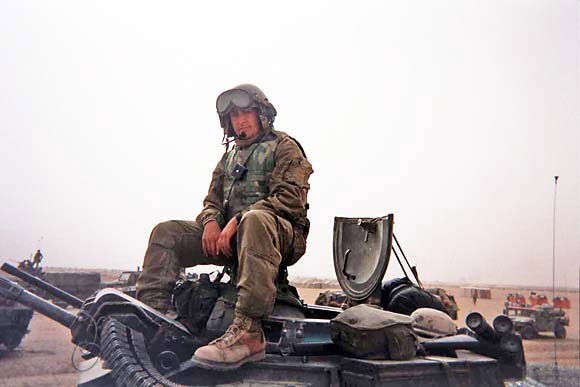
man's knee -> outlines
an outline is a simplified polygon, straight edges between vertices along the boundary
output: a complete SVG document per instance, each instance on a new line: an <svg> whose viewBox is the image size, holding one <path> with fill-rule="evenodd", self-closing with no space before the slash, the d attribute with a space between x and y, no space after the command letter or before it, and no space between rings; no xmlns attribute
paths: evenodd
<svg viewBox="0 0 580 387"><path fill-rule="evenodd" d="M179 222L172 220L157 224L153 229L151 233L149 244L157 244L163 247L168 248L175 248L175 243L176 237L181 234Z"/></svg>
<svg viewBox="0 0 580 387"><path fill-rule="evenodd" d="M267 211L263 210L251 210L244 214L242 218L240 223L239 228L244 229L253 229L260 228L268 226L269 223L274 222L274 215Z"/></svg>

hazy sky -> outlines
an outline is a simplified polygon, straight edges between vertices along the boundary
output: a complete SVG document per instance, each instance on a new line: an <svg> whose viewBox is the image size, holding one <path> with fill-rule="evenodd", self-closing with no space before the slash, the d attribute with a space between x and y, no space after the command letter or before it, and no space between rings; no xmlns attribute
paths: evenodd
<svg viewBox="0 0 580 387"><path fill-rule="evenodd" d="M560 175L557 197L556 236L557 284L577 287L580 258L579 53L578 1L549 0L365 1L221 2L69 1L0 1L0 261L26 259L39 247L43 249L46 266L133 268L140 265L152 226L168 219L194 219L200 210L213 170L223 151L215 101L217 94L240 83L253 82L264 90L277 109L276 127L299 139L315 169L310 181L311 229L307 254L291 271L294 275L333 277L332 236L333 216L378 216L395 213L395 234L424 279L481 283L551 284L554 175ZM387 276L400 275L394 258Z"/></svg>

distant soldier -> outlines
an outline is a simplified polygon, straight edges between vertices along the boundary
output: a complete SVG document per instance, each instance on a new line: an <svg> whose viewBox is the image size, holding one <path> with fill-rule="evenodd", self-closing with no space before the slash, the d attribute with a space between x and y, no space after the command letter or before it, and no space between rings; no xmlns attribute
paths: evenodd
<svg viewBox="0 0 580 387"><path fill-rule="evenodd" d="M37 270L40 265L41 261L43 260L43 256L39 249L34 255L32 265L34 270Z"/></svg>
<svg viewBox="0 0 580 387"><path fill-rule="evenodd" d="M477 299L477 292L476 290L472 290L472 295L473 305L476 305Z"/></svg>

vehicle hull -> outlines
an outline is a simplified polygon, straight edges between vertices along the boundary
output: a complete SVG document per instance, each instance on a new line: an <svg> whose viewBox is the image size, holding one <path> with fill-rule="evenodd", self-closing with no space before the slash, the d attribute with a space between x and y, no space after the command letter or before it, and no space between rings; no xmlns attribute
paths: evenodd
<svg viewBox="0 0 580 387"><path fill-rule="evenodd" d="M497 360L467 351L458 351L457 358L441 357L441 356L405 361L366 360L336 356L288 357L269 354L262 362L245 365L235 372L218 373L197 368L191 369L179 376L175 381L189 385L223 385L245 387L279 386L314 387L334 387L347 386L351 387L392 386L473 386L477 385L494 386L504 386ZM78 387L102 387L115 385L110 371L104 370L100 360L96 365L94 360L89 360L78 368L91 368L90 371L81 373L78 382Z"/></svg>

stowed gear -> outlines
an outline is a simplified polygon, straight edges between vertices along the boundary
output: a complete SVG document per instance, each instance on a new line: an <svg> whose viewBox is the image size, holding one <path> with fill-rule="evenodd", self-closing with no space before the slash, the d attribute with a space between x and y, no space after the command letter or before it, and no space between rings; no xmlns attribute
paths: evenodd
<svg viewBox="0 0 580 387"><path fill-rule="evenodd" d="M430 308L419 308L412 313L410 317L413 319L412 324L413 330L420 336L431 338L442 337L454 335L457 333L457 328L450 316L443 312L442 311Z"/></svg>
<svg viewBox="0 0 580 387"><path fill-rule="evenodd" d="M246 110L254 108L257 109L262 129L264 133L273 129L273 123L277 113L275 108L268 100L262 90L255 86L250 84L242 84L220 94L216 101L216 109L220 119L220 124L224 131L225 137L236 137L230 120L229 113L235 108Z"/></svg>

